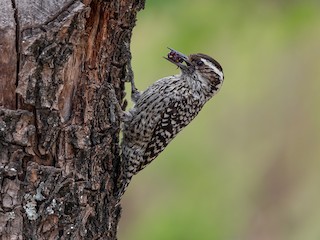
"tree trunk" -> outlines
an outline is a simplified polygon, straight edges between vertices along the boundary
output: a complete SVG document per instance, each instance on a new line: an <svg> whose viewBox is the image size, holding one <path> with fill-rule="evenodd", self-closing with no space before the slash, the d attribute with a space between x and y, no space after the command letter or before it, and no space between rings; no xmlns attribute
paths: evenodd
<svg viewBox="0 0 320 240"><path fill-rule="evenodd" d="M119 138L121 106L124 98L124 83L132 77L130 62L131 58L130 49L131 32L135 24L137 11L144 7L144 0L111 0L107 1L89 0L78 1L62 0L0 0L1 7L0 14L0 187L0 239L116 239L116 232L121 210L116 195L118 178L120 174Z"/></svg>

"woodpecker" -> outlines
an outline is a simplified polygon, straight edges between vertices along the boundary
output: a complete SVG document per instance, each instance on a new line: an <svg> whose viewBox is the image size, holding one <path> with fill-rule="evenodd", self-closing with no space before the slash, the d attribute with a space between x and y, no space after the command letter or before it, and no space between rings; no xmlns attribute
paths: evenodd
<svg viewBox="0 0 320 240"><path fill-rule="evenodd" d="M131 82L132 93L131 94L134 105L129 111L125 113L123 121L123 137L121 145L122 151L122 180L119 195L122 195L130 182L132 176L136 174L144 168L162 152L172 139L186 126L193 120L208 100L218 92L222 85L224 78L222 67L216 60L207 55L199 53L187 56L170 48L170 51L165 59L177 66L181 70L180 74L163 78L157 81L141 93L136 88L133 79Z"/></svg>

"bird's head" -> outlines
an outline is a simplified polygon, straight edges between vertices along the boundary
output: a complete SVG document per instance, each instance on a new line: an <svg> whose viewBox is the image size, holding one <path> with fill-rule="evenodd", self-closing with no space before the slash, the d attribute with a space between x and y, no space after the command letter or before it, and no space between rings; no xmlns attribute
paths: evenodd
<svg viewBox="0 0 320 240"><path fill-rule="evenodd" d="M186 74L193 78L195 81L199 81L210 84L210 85L215 87L215 88L219 89L224 79L223 69L219 63L214 59L207 55L199 53L187 56L177 51L171 49L166 59L180 68L182 72L182 74Z"/></svg>

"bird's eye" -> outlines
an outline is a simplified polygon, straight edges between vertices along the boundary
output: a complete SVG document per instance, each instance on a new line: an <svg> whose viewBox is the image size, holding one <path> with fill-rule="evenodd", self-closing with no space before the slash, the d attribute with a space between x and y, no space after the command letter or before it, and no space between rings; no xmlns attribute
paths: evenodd
<svg viewBox="0 0 320 240"><path fill-rule="evenodd" d="M203 61L199 60L195 63L199 66L202 66L204 64Z"/></svg>

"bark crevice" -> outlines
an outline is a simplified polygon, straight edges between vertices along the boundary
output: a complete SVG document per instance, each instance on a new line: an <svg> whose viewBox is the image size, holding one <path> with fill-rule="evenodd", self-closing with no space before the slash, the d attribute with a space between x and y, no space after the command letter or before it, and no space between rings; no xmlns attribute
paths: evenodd
<svg viewBox="0 0 320 240"><path fill-rule="evenodd" d="M16 39L15 39L16 57L17 55L16 62L16 82L15 87L19 86L18 85L19 77L20 59L20 26L18 17L19 15L18 10L16 7L16 2L15 0L11 0L12 4L12 7L14 11L15 27L15 33ZM16 93L15 104L17 110L18 107L18 96Z"/></svg>

